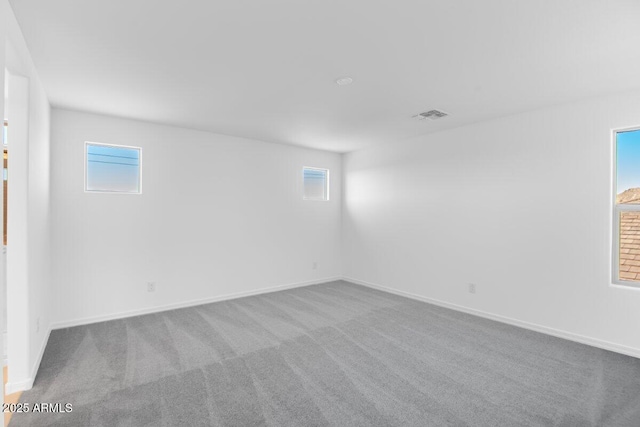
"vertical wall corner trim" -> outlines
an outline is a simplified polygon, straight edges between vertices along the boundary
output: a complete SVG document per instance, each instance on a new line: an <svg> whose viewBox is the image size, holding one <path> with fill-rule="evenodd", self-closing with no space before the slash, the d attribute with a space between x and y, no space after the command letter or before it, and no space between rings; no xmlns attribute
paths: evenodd
<svg viewBox="0 0 640 427"><path fill-rule="evenodd" d="M5 394L10 394L14 393L28 390L32 388L44 354L44 353L52 330L50 326L47 330L46 336L43 340L40 348L35 362L31 369L31 373L29 378L21 379L17 381L8 381L5 387Z"/></svg>

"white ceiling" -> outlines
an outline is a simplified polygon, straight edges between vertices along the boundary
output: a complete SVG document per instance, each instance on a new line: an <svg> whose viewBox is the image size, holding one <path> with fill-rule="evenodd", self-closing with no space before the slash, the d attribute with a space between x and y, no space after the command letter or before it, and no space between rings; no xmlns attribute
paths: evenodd
<svg viewBox="0 0 640 427"><path fill-rule="evenodd" d="M198 1L137 0L10 0L52 105L271 141L343 152L530 109L640 87L640 0L438 0L236 0ZM452 115L438 121L414 121L410 116L436 107ZM352 86L337 86L335 78L353 76Z"/></svg>

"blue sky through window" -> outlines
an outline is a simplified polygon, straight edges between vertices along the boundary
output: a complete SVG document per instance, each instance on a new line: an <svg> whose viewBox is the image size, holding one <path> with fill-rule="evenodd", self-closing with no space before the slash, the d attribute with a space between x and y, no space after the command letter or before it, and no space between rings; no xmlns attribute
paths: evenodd
<svg viewBox="0 0 640 427"><path fill-rule="evenodd" d="M304 168L303 171L304 195L304 199L309 200L328 200L327 189L327 170L310 168Z"/></svg>
<svg viewBox="0 0 640 427"><path fill-rule="evenodd" d="M136 148L131 148L101 145L87 144L86 191L120 192L135 193L140 193L140 150Z"/></svg>
<svg viewBox="0 0 640 427"><path fill-rule="evenodd" d="M640 130L635 130L631 131L619 132L616 135L616 160L617 182L616 192L619 194L630 188L640 188Z"/></svg>

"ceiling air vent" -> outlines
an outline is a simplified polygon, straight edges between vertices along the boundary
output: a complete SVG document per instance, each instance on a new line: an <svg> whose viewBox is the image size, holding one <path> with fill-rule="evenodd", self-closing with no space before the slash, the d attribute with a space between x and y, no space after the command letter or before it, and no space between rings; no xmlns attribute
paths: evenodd
<svg viewBox="0 0 640 427"><path fill-rule="evenodd" d="M437 110L429 110L431 111L421 113L417 115L413 116L415 118L419 120L423 120L429 118L427 119L435 120L439 119L448 115L447 113Z"/></svg>

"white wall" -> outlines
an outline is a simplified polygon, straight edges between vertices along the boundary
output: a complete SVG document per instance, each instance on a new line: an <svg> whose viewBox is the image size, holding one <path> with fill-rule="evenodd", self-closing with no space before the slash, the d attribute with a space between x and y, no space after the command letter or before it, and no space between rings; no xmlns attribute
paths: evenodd
<svg viewBox="0 0 640 427"><path fill-rule="evenodd" d="M640 125L640 93L631 93L532 112L434 134L349 154L344 157L343 249L345 277L480 312L526 326L640 356L640 289L611 286L610 273L611 245L611 129ZM467 283L477 283L477 294L468 293Z"/></svg>
<svg viewBox="0 0 640 427"><path fill-rule="evenodd" d="M7 90L5 86L5 35L8 27L7 20L8 3L4 0L0 0L0 90L2 94L0 105L0 119L4 119L5 115L5 104L7 101ZM7 353L7 343L6 328L7 324L6 283L6 256L3 254L0 258L0 330L0 342L3 353L3 366L6 361ZM4 385L4 368L0 374L0 379ZM4 404L4 393L0 393L0 404ZM3 222L3 209L0 209L0 222ZM0 185L0 195L3 196L3 189Z"/></svg>
<svg viewBox="0 0 640 427"><path fill-rule="evenodd" d="M82 323L233 295L253 292L266 288L328 280L341 275L341 156L337 154L97 115L54 109L52 115L52 238L56 315L56 326ZM84 141L89 141L142 147L142 195L84 193ZM331 200L327 202L302 201L302 166L324 167L331 170ZM146 283L156 281L156 293L147 292ZM311 269L313 261L318 261L318 270Z"/></svg>
<svg viewBox="0 0 640 427"><path fill-rule="evenodd" d="M29 230L28 226L29 206L29 96L29 78L7 74L9 97L6 107L6 115L9 122L8 139L9 167L8 209L7 252L7 272L6 276L8 304L7 308L9 333L8 338L8 362L12 387L15 379L20 378L22 382L30 378L32 342L36 334L31 332L32 319L30 312Z"/></svg>
<svg viewBox="0 0 640 427"><path fill-rule="evenodd" d="M49 188L49 120L50 106L18 24L7 1L0 0L0 13L2 20L0 27L0 41L4 46L0 66L21 81L16 87L22 86L27 99L12 99L11 86L8 93L9 103L25 104L23 112L27 114L25 134L20 145L11 145L11 121L9 135L9 157L13 148L17 161L10 165L7 271L9 279L7 283L8 315L8 351L9 375L8 392L30 388L36 373L48 336L50 321L50 297L51 293L49 231L50 227ZM18 245L12 253L12 239ZM12 111L7 111L7 116L11 120ZM16 200L16 205L11 206L12 198ZM20 122L25 117L16 117ZM20 279L11 281L11 276Z"/></svg>

